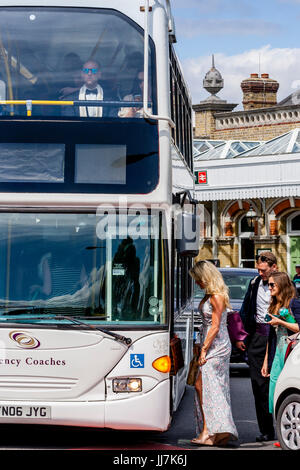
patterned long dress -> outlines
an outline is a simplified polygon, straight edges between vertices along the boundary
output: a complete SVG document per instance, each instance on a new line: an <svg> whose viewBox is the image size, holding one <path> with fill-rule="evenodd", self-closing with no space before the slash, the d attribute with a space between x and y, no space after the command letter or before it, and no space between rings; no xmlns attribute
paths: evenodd
<svg viewBox="0 0 300 470"><path fill-rule="evenodd" d="M225 310L222 314L219 332L208 349L206 357L207 361L203 366L199 367L199 373L202 373L202 406L209 435L221 433L230 433L233 439L237 439L238 435L236 427L233 420L231 406L229 378L229 364L231 352L231 345L227 328L227 311ZM202 337L204 341L208 331L212 323L212 306L209 298L202 306L203 331ZM196 429L198 434L202 431L203 424L201 411L198 394L195 392Z"/></svg>

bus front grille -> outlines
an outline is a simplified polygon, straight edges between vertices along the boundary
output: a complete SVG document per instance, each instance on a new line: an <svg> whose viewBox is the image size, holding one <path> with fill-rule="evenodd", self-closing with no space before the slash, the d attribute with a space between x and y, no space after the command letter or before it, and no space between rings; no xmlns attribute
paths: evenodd
<svg viewBox="0 0 300 470"><path fill-rule="evenodd" d="M78 383L78 379L74 378L48 377L36 376L5 376L1 375L0 378L0 397L1 395L1 391L5 391L28 390L30 389L35 390L51 391L58 390L70 390L74 388Z"/></svg>

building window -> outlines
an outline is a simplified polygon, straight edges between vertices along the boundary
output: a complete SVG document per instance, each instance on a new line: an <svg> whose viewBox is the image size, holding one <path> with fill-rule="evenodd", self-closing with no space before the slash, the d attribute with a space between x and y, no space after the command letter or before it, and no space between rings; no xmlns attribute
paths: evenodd
<svg viewBox="0 0 300 470"><path fill-rule="evenodd" d="M241 220L241 226L240 228L241 234L245 232L248 233L254 233L254 229L253 218L248 217L244 216Z"/></svg>
<svg viewBox="0 0 300 470"><path fill-rule="evenodd" d="M300 215L298 215L292 219L291 224L291 231L299 231L300 233Z"/></svg>
<svg viewBox="0 0 300 470"><path fill-rule="evenodd" d="M289 216L287 220L288 238L287 262L288 271L291 276L294 276L295 272L295 265L300 262L300 214L299 210Z"/></svg>
<svg viewBox="0 0 300 470"><path fill-rule="evenodd" d="M249 239L250 238L241 238L241 249L240 266L244 268L254 268L255 266L254 253L254 241Z"/></svg>
<svg viewBox="0 0 300 470"><path fill-rule="evenodd" d="M249 237L254 235L254 222L252 218L245 215L240 219L239 230L239 250L240 256L239 254L240 261L239 263L240 267L249 268L255 268L254 249L254 241Z"/></svg>

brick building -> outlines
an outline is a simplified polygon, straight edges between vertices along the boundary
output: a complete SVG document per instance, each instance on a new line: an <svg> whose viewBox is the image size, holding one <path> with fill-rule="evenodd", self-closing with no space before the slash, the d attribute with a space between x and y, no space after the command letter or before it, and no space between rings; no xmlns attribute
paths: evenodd
<svg viewBox="0 0 300 470"><path fill-rule="evenodd" d="M221 266L234 266L255 267L255 255L261 250L271 250L277 256L279 268L293 274L295 263L300 263L300 105L295 104L295 94L277 104L276 94L279 84L263 73L259 78L256 73L242 82L244 111L233 112L235 105L219 99L216 95L223 85L221 74L215 68L213 63L204 80L204 87L212 93L208 99L195 106L195 145L200 151L206 144L208 151L195 153L194 163L196 180L196 198L202 203L199 208L202 217L200 254L202 258L219 258Z"/></svg>
<svg viewBox="0 0 300 470"><path fill-rule="evenodd" d="M227 140L231 139L250 140L268 140L273 138L300 126L300 101L296 92L277 104L277 91L280 84L275 80L270 78L268 74L251 74L249 78L242 81L241 86L243 93L243 104L244 110L238 111L232 111L238 104L230 104L215 95L223 88L223 80L220 72L216 70L213 62L211 69L206 75L203 82L204 88L212 94L207 99L193 106L195 114L195 122L194 137L200 139L215 139ZM213 87L217 77L218 77L219 88Z"/></svg>

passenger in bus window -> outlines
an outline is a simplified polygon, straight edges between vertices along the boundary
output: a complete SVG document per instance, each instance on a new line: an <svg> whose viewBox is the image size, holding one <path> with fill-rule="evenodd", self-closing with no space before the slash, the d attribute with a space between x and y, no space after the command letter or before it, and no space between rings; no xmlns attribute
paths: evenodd
<svg viewBox="0 0 300 470"><path fill-rule="evenodd" d="M139 117L139 118L143 117L143 99L144 77L144 72L140 71L137 76L134 82L132 92L124 97L122 101L130 101L141 102L141 106L137 107L124 107L119 110L118 115L120 117ZM152 113L152 109L150 109L150 113Z"/></svg>
<svg viewBox="0 0 300 470"><path fill-rule="evenodd" d="M139 315L137 308L139 299L140 291L139 277L140 271L140 259L137 255L137 252L135 244L132 238L128 236L127 238L122 240L117 249L112 262L112 266L118 268L122 274L117 276L113 276L112 286L113 296L112 307L114 320L128 320L132 321L137 319Z"/></svg>
<svg viewBox="0 0 300 470"><path fill-rule="evenodd" d="M99 63L93 60L88 60L83 65L81 72L81 76L83 84L79 90L63 98L68 101L87 100L101 101L106 100L110 100L113 98L107 95L99 82L101 75L101 68ZM64 115L70 116L91 117L101 117L111 115L113 115L113 111L109 111L107 107L97 106L66 106L61 113Z"/></svg>
<svg viewBox="0 0 300 470"><path fill-rule="evenodd" d="M9 96L9 89L11 93L17 93L20 100L46 100L51 99L53 90L50 78L51 72L44 60L42 56L38 54L36 50L25 46L17 57L11 56L11 68L10 72L11 80L8 81L7 86L7 96ZM50 106L43 105L41 106L34 106L32 110L32 116L43 115L53 115L53 108ZM26 115L26 107L23 105L17 105L14 109L14 113L17 115Z"/></svg>
<svg viewBox="0 0 300 470"><path fill-rule="evenodd" d="M118 91L118 96L121 101L125 95L132 94L137 84L136 78L139 72L143 70L144 65L144 61L143 54L137 50L125 55L119 69L117 78L118 84L117 83Z"/></svg>
<svg viewBox="0 0 300 470"><path fill-rule="evenodd" d="M63 59L60 73L61 75L59 94L59 99L63 100L67 96L78 91L81 87L83 83L81 71L82 67L82 62L78 54L72 52L65 55Z"/></svg>

